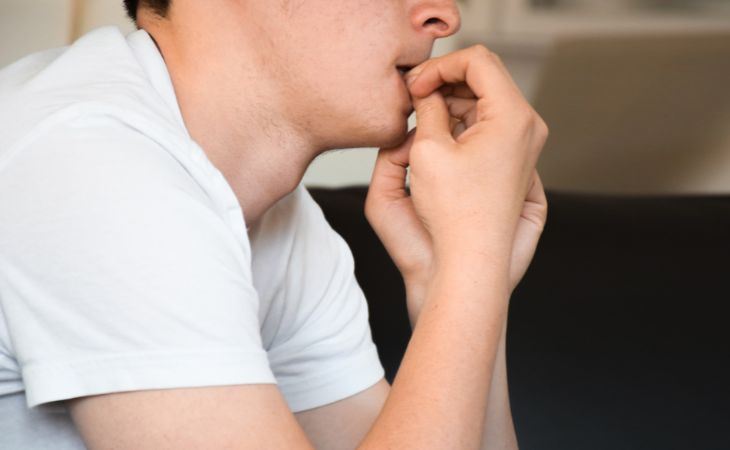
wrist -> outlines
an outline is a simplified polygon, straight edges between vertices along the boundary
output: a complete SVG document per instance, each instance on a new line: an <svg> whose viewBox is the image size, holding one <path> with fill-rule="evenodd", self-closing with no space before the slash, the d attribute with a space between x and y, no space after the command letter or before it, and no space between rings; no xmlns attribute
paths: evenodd
<svg viewBox="0 0 730 450"><path fill-rule="evenodd" d="M475 265L484 265L488 266L496 264L508 267L512 251L513 233L488 233L481 231L479 232L465 232L457 233L434 240L434 266L455 264L459 265L461 261L469 262Z"/></svg>
<svg viewBox="0 0 730 450"><path fill-rule="evenodd" d="M408 318L411 323L411 328L415 328L422 309L428 295L429 286L427 280L419 278L420 279L408 279L404 278L403 280L406 290L406 305L408 309Z"/></svg>
<svg viewBox="0 0 730 450"><path fill-rule="evenodd" d="M509 265L505 260L483 253L476 253L472 252L449 253L437 261L427 270L412 273L403 276L406 293L407 308L411 325L413 329L429 296L430 291L434 288L434 284L442 283L448 279L447 283L456 283L465 287L470 286L488 292L498 293L503 292L502 296L508 299L511 292L509 277Z"/></svg>
<svg viewBox="0 0 730 450"><path fill-rule="evenodd" d="M466 247L452 247L445 251L436 253L434 260L434 268L431 278L438 276L443 276L480 279L484 280L488 279L499 284L509 285L510 248L500 244L491 246L485 245L477 245Z"/></svg>
<svg viewBox="0 0 730 450"><path fill-rule="evenodd" d="M406 303L411 327L414 328L426 299L429 289L429 283L433 276L431 269L416 273L412 273L403 277L406 294Z"/></svg>

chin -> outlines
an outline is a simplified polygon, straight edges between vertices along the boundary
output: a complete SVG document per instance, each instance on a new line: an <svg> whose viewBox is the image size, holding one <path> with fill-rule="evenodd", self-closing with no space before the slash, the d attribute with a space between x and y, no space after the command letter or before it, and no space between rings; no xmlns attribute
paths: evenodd
<svg viewBox="0 0 730 450"><path fill-rule="evenodd" d="M383 141L372 147L386 148L390 148L397 147L405 141L407 137L407 123L397 131L389 134L382 134Z"/></svg>
<svg viewBox="0 0 730 450"><path fill-rule="evenodd" d="M360 146L365 147L392 148L399 145L404 142L407 136L408 129L407 116L398 113L398 117L394 117L390 120L384 121L377 126L370 129L369 138L370 142Z"/></svg>
<svg viewBox="0 0 730 450"><path fill-rule="evenodd" d="M378 114L376 120L372 117L362 117L357 118L350 116L354 119L344 126L336 130L330 129L332 133L327 143L327 149L356 148L390 148L401 144L407 137L408 125L406 113L392 108L389 114Z"/></svg>

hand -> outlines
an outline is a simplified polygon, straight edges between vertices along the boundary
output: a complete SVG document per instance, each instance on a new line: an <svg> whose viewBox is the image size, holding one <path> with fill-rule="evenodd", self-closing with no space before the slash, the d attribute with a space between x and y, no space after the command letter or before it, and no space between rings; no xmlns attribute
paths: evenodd
<svg viewBox="0 0 730 450"><path fill-rule="evenodd" d="M380 150L366 204L366 215L404 277L407 288L422 286L431 278L438 254L459 251L486 251L497 261L504 261L510 288L514 289L529 265L546 218L547 207L542 185L534 167L547 134L546 126L524 99L499 60L483 47L475 47L431 60L412 70L409 79L419 126L400 147ZM411 166L411 196L405 189L406 169Z"/></svg>

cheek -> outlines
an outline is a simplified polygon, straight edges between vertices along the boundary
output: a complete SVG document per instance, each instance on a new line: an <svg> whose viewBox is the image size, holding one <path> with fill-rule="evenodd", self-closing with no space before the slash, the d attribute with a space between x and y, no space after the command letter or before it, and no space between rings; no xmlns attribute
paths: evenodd
<svg viewBox="0 0 730 450"><path fill-rule="evenodd" d="M331 47L328 53L301 53L294 58L287 71L290 79L289 101L295 100L298 110L307 112L307 119L327 124L331 132L344 136L349 134L354 138L362 139L371 146L378 146L402 139L405 127L405 117L404 112L408 107L408 97L403 84L394 67L390 67L381 50L380 60L376 60L374 56L355 58L352 52L338 53Z"/></svg>
<svg viewBox="0 0 730 450"><path fill-rule="evenodd" d="M368 109L381 109L385 104L392 103L393 83L385 76L366 64L338 64L327 73L320 73L318 84L324 101L337 109L347 109L343 112L355 113L359 110Z"/></svg>

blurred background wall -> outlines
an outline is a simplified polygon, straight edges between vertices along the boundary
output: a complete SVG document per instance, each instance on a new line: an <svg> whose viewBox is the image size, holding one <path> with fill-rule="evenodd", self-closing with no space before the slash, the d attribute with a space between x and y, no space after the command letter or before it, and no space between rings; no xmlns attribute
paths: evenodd
<svg viewBox="0 0 730 450"><path fill-rule="evenodd" d="M477 43L484 44L500 54L524 93L550 125L552 134L541 161L540 170L548 189L613 193L730 193L730 0L466 0L461 3L463 23L461 34L439 42L433 54L442 54L456 48ZM85 32L101 25L116 25L129 32L135 28L124 15L121 0L0 0L0 67L39 49L66 45ZM307 185L336 186L368 183L375 155L374 148L330 152L317 159L304 178Z"/></svg>

